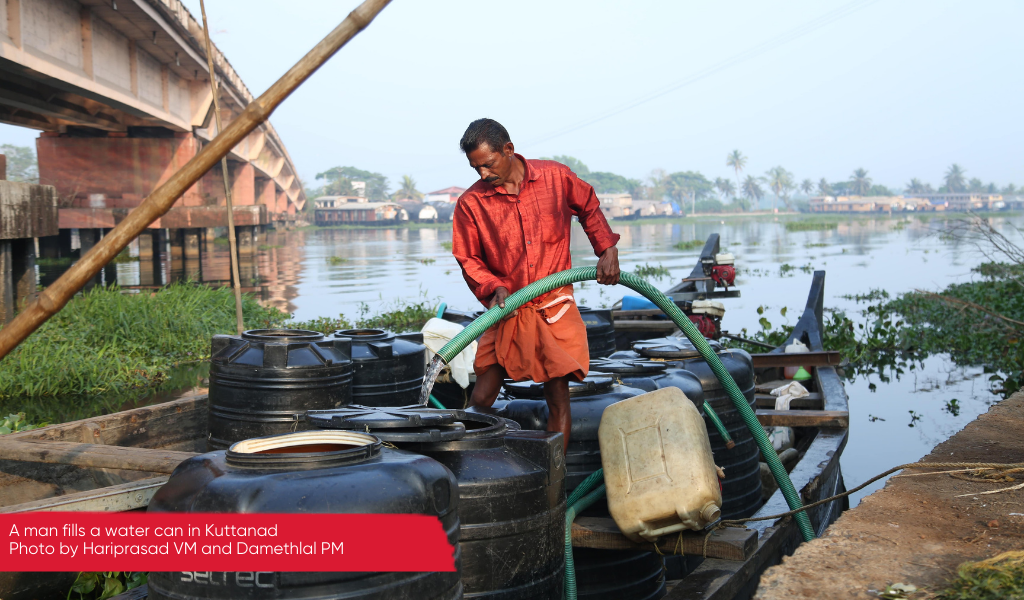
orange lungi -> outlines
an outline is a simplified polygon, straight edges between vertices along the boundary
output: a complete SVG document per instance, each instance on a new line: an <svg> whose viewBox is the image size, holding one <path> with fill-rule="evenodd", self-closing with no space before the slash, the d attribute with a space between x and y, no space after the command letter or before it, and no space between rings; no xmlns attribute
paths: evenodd
<svg viewBox="0 0 1024 600"><path fill-rule="evenodd" d="M504 367L509 377L517 381L528 380L543 382L570 374L581 381L589 370L589 352L585 325L572 296L573 286L567 285L550 292L519 308L516 314L488 329L480 338L474 365L475 374L480 375L495 363Z"/></svg>

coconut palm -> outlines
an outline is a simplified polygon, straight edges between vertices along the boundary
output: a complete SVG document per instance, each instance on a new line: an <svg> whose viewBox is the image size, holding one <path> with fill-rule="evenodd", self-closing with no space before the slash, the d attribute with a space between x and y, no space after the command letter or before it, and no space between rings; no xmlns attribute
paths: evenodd
<svg viewBox="0 0 1024 600"><path fill-rule="evenodd" d="M735 187L731 181L725 178L716 178L714 185L724 200L727 200L735 194Z"/></svg>
<svg viewBox="0 0 1024 600"><path fill-rule="evenodd" d="M871 178L868 175L868 171L862 168L858 168L852 173L850 180L851 189L854 194L862 196L867 195L871 188L872 182Z"/></svg>
<svg viewBox="0 0 1024 600"><path fill-rule="evenodd" d="M948 169L945 176L945 180L946 186L951 193L962 192L966 189L965 177L966 170L954 163Z"/></svg>
<svg viewBox="0 0 1024 600"><path fill-rule="evenodd" d="M793 189L792 174L782 167L778 166L768 170L766 173L766 179L769 187L773 192L775 196L773 203L773 212L777 210L777 201L782 198L784 194ZM785 202L788 208L788 197Z"/></svg>
<svg viewBox="0 0 1024 600"><path fill-rule="evenodd" d="M740 173L745 167L747 163L747 157L743 156L741 152L737 149L727 155L726 166L734 168L738 188L740 186Z"/></svg>
<svg viewBox="0 0 1024 600"><path fill-rule="evenodd" d="M819 195L824 196L831 196L833 193L832 187L825 178L821 178L817 185Z"/></svg>
<svg viewBox="0 0 1024 600"><path fill-rule="evenodd" d="M805 194L809 196L814 190L814 184L811 179L806 179L801 182L800 186L800 190Z"/></svg>
<svg viewBox="0 0 1024 600"><path fill-rule="evenodd" d="M975 193L980 193L985 190L985 186L982 180L978 178L972 178L968 183L968 191Z"/></svg>
<svg viewBox="0 0 1024 600"><path fill-rule="evenodd" d="M764 191L760 186L762 180L751 175L748 175L741 187L741 191L744 197L750 200L755 210L759 207L760 201L764 195Z"/></svg>
<svg viewBox="0 0 1024 600"><path fill-rule="evenodd" d="M906 193L915 194L920 194L925 193L925 185L920 180L916 178L912 178L910 182L906 185L905 190Z"/></svg>
<svg viewBox="0 0 1024 600"><path fill-rule="evenodd" d="M423 194L416 189L416 183L412 177L408 175L403 175L400 187L392 196L393 199L398 199L411 198L417 200L422 199Z"/></svg>

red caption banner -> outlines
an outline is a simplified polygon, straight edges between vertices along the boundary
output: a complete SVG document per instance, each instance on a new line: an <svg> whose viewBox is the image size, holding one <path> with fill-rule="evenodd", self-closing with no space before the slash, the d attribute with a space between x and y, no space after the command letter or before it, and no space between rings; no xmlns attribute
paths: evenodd
<svg viewBox="0 0 1024 600"><path fill-rule="evenodd" d="M31 512L10 514L1 527L0 563L5 571L233 571L355 572L403 571L407 572L454 571L454 552L437 517L401 514L277 514Z"/></svg>

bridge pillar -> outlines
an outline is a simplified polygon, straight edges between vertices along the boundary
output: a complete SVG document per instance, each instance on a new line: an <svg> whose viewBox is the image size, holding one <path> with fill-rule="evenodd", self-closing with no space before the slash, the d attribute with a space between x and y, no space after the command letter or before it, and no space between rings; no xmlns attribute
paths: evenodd
<svg viewBox="0 0 1024 600"><path fill-rule="evenodd" d="M54 236L47 236L38 238L39 250L39 258L52 259L57 259L61 257L61 237L56 235Z"/></svg>
<svg viewBox="0 0 1024 600"><path fill-rule="evenodd" d="M236 232L238 251L239 255L252 255L256 252L257 235L255 226L241 226L236 228Z"/></svg>

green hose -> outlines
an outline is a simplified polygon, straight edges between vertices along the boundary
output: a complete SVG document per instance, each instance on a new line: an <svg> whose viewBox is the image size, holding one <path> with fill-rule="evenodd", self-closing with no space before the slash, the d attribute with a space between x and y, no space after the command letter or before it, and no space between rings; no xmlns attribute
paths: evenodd
<svg viewBox="0 0 1024 600"><path fill-rule="evenodd" d="M447 407L442 404L436 397L431 394L429 397L429 401L431 405L435 408L440 409L446 409Z"/></svg>
<svg viewBox="0 0 1024 600"><path fill-rule="evenodd" d="M620 283L638 292L653 302L679 327L705 360L729 396L751 433L767 463L791 510L802 508L802 502L772 444L747 401L719 358L695 326L674 302L646 281L630 273L620 273ZM596 279L596 267L577 267L548 276L517 291L506 298L504 308L496 305L467 326L437 353L446 363L450 361L487 329L512 312L533 299L554 289L577 282ZM805 541L814 540L815 534L806 511L795 516L799 528Z"/></svg>
<svg viewBox="0 0 1024 600"><path fill-rule="evenodd" d="M598 488L582 497L578 496L573 504L567 503L565 526L565 567L564 596L565 600L577 600L577 591L572 546L572 524L577 514L583 511L604 495L606 490L603 482ZM603 470L599 470L589 477L587 481L598 475L603 477ZM583 485L574 490L574 495ZM600 477L593 479L598 482Z"/></svg>
<svg viewBox="0 0 1024 600"><path fill-rule="evenodd" d="M705 401L703 405L703 409L714 427L722 438L726 445L727 449L731 449L735 447L735 443L717 414L709 403Z"/></svg>

